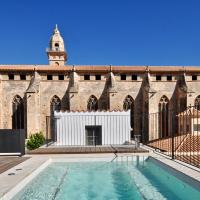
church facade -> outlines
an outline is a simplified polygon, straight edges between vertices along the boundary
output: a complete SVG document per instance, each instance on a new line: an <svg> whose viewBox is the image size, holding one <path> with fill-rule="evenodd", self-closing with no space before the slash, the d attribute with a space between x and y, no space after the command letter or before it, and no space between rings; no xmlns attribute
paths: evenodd
<svg viewBox="0 0 200 200"><path fill-rule="evenodd" d="M0 65L0 129L15 129L24 128L27 133L27 137L32 133L41 131L45 134L47 129L46 116L53 116L54 110L75 112L86 111L110 111L131 110L131 122L132 134L142 135L143 141L149 138L156 139L156 135L151 136L149 113L166 112L173 109L177 114L185 110L190 105L199 104L200 96L200 68L189 66L109 66L92 66L94 65L87 66L65 65L67 59L67 55L64 44L64 41L57 27L56 27L51 38L49 46L47 50L49 65Z"/></svg>

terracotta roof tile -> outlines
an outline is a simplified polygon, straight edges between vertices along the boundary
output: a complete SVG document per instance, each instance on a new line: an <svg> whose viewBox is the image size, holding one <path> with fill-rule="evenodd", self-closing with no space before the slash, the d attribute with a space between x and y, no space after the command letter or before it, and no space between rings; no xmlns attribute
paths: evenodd
<svg viewBox="0 0 200 200"><path fill-rule="evenodd" d="M111 67L114 73L131 73L135 72L138 73L142 73L146 71L147 69L152 73L166 73L164 72L176 73L185 71L187 73L193 72L200 73L200 66L185 66L187 67L181 66L131 66L115 66L103 65L99 66L91 65L74 65L76 66L71 65L61 66L39 65L0 65L0 71L33 71L35 70L41 72L60 72L71 71L74 69L78 72L82 73L85 72L106 72L110 71Z"/></svg>
<svg viewBox="0 0 200 200"><path fill-rule="evenodd" d="M150 66L148 67L150 72L177 72L184 71L184 67L182 66Z"/></svg>
<svg viewBox="0 0 200 200"><path fill-rule="evenodd" d="M34 71L35 66L33 65L0 65L0 71Z"/></svg>
<svg viewBox="0 0 200 200"><path fill-rule="evenodd" d="M110 70L110 66L105 66L107 65L103 66L99 66L91 65L86 66L78 65L79 66L74 66L75 70L79 72L86 72L84 71L92 72L90 71L97 72L106 72Z"/></svg>

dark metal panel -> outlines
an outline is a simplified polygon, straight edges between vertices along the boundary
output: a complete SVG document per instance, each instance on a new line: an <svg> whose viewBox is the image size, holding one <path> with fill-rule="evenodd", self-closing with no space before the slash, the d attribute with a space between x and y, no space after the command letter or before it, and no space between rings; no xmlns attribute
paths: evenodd
<svg viewBox="0 0 200 200"><path fill-rule="evenodd" d="M8 129L0 129L0 153L11 153L9 154L16 153L21 153L19 154L24 155L25 153L25 130L23 129L14 129L16 130Z"/></svg>

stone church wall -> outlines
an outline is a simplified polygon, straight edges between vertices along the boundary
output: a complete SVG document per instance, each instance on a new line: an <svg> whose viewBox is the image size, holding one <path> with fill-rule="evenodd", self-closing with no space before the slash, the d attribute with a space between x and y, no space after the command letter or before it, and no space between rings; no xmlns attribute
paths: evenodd
<svg viewBox="0 0 200 200"><path fill-rule="evenodd" d="M33 80L34 73L28 73L26 77L27 80L19 80L20 69L15 75L16 76L14 80L8 80L8 73L0 72L0 127L5 129L12 128L12 102L14 97L18 95L24 100L25 126L28 135L37 131L42 131L45 135L46 129L46 116L50 116L50 105L52 97L56 95L61 101L61 110L82 111L87 111L87 103L90 96L93 95L99 100L99 110L123 110L123 102L127 95L130 95L134 100L134 133L139 134L143 131L149 131L143 127L144 125L142 121L144 120L143 115L145 114L158 112L158 106L162 96L166 96L169 100L170 109L174 109L180 105L180 98L186 98L186 106L193 105L196 98L200 93L200 80L192 81L190 74L185 76L185 82L183 81L178 82L180 74L176 74L171 81L166 81L166 75L162 73L162 81L155 80L155 74L150 74L149 84L144 81L145 73L139 74L137 80L131 80L129 73L126 80L120 80L120 74L114 74L114 82L112 82L114 91L110 92L108 79L109 77L109 73L100 73L103 80L95 80L95 73L91 73L91 80L83 80L83 73L78 72L71 77L72 72L48 72L38 73L37 77ZM35 84L36 81L37 89L27 92L27 90L30 86ZM47 80L47 74L53 74L53 80ZM64 80L58 80L58 74L64 74ZM145 126L148 126L148 122L145 122ZM75 77L71 83L71 80L74 75ZM186 86L188 92L184 91ZM88 74L89 72L84 73Z"/></svg>

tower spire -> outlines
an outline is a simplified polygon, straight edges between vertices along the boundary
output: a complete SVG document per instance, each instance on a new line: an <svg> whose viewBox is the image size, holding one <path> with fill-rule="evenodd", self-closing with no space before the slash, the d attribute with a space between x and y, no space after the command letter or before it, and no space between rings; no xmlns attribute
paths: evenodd
<svg viewBox="0 0 200 200"><path fill-rule="evenodd" d="M58 29L57 23L55 26L54 33L55 34L56 33L60 33Z"/></svg>
<svg viewBox="0 0 200 200"><path fill-rule="evenodd" d="M49 47L47 50L48 60L49 58L49 64L52 65L60 66L64 66L65 62L67 59L67 54L65 50L64 43L64 41L62 37L59 32L57 24L56 24L54 29L53 34L50 40Z"/></svg>

